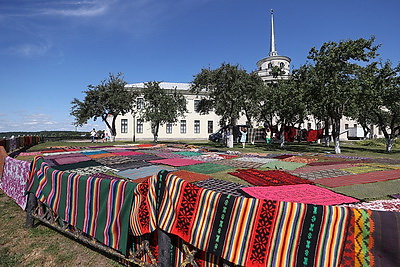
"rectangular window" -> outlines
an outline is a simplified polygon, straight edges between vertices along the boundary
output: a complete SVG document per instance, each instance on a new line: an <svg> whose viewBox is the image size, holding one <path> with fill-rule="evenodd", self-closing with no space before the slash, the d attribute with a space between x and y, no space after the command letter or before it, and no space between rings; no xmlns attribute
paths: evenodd
<svg viewBox="0 0 400 267"><path fill-rule="evenodd" d="M197 112L197 110L200 100L194 100L194 111Z"/></svg>
<svg viewBox="0 0 400 267"><path fill-rule="evenodd" d="M208 121L208 132L209 134L213 133L213 121Z"/></svg>
<svg viewBox="0 0 400 267"><path fill-rule="evenodd" d="M168 134L172 134L172 123L166 123L166 133Z"/></svg>
<svg viewBox="0 0 400 267"><path fill-rule="evenodd" d="M180 125L180 133L182 134L186 134L186 120L181 120Z"/></svg>
<svg viewBox="0 0 400 267"><path fill-rule="evenodd" d="M194 123L194 133L200 133L200 120L195 120Z"/></svg>
<svg viewBox="0 0 400 267"><path fill-rule="evenodd" d="M345 124L344 127L345 125L345 129L349 129L349 124Z"/></svg>
<svg viewBox="0 0 400 267"><path fill-rule="evenodd" d="M121 133L128 133L128 120L126 119L121 119Z"/></svg>
<svg viewBox="0 0 400 267"><path fill-rule="evenodd" d="M144 105L143 98L139 97L138 99L137 97L137 108L138 110L143 109Z"/></svg>
<svg viewBox="0 0 400 267"><path fill-rule="evenodd" d="M307 123L307 130L311 130L311 123Z"/></svg>
<svg viewBox="0 0 400 267"><path fill-rule="evenodd" d="M354 124L354 128L357 128L358 125L356 124Z"/></svg>
<svg viewBox="0 0 400 267"><path fill-rule="evenodd" d="M137 121L137 133L143 133L143 121L139 119Z"/></svg>

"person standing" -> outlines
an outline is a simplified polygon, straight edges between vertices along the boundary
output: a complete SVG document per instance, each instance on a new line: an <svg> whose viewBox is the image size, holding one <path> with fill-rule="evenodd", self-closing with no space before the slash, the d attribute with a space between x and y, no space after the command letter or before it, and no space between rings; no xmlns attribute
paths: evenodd
<svg viewBox="0 0 400 267"><path fill-rule="evenodd" d="M90 133L91 138L91 142L94 143L95 141L96 134L97 134L95 129L94 127Z"/></svg>
<svg viewBox="0 0 400 267"><path fill-rule="evenodd" d="M271 143L271 132L270 128L266 128L265 139L266 137L266 143L269 144Z"/></svg>
<svg viewBox="0 0 400 267"><path fill-rule="evenodd" d="M242 147L245 148L245 145L247 136L247 132L246 128L242 127L239 130L241 134L241 137L240 142L242 143Z"/></svg>

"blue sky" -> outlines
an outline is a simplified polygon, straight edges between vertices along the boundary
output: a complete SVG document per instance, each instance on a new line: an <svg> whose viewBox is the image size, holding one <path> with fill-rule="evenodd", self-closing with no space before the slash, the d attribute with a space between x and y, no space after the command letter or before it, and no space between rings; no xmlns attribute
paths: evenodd
<svg viewBox="0 0 400 267"><path fill-rule="evenodd" d="M181 82L191 82L195 74L205 67L217 68L224 62L239 65L249 72L255 70L257 61L267 56L269 51L270 17L269 9L274 9L276 46L279 55L289 56L292 60L292 68L296 68L305 63L309 50L313 47L319 48L324 42L363 38L376 37L376 44L382 45L379 51L381 60L389 59L395 64L400 63L400 20L399 16L400 4L399 0L340 0L332 1L310 0L299 1L237 0L84 0L80 1L74 0L0 0L0 131L74 130L73 117L69 115L73 98L83 99L88 84L96 85L107 78L109 73L123 73L125 81L129 83L152 81ZM85 131L94 127L104 129L102 121L90 122L86 126L77 129Z"/></svg>

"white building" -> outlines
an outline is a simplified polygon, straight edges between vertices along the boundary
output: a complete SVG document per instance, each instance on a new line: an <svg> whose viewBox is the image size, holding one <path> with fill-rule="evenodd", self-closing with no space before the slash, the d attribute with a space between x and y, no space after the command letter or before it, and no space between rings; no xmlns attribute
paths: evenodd
<svg viewBox="0 0 400 267"><path fill-rule="evenodd" d="M159 86L163 89L176 89L184 95L187 101L187 108L188 112L185 117L179 118L178 123L160 125L158 136L158 140L162 141L175 140L207 140L209 135L220 129L219 122L220 118L213 111L203 116L194 110L201 98L190 91L190 83L175 83L161 82ZM271 9L271 24L270 47L269 56L258 61L257 64L258 69L256 73L266 82L272 82L278 79L288 79L290 74L290 64L291 60L289 57L278 55L276 48L275 42L274 21L273 12ZM141 121L138 114L130 113L132 114L120 115L116 121L116 129L117 131L116 140L130 140L134 141L143 140L153 140L153 135L151 129L151 123ZM362 128L358 126L356 121L345 118L341 119L340 140L347 140L353 138L361 138ZM312 119L300 125L302 129L319 129L324 126ZM271 72L274 66L278 67L284 72L278 77L274 78ZM144 87L144 83L135 83L133 84L127 84L126 87L134 89L139 89ZM372 126L372 137L382 137L382 133L377 128ZM140 109L143 102L143 98L137 97L137 108ZM245 124L245 117L238 120L238 124Z"/></svg>

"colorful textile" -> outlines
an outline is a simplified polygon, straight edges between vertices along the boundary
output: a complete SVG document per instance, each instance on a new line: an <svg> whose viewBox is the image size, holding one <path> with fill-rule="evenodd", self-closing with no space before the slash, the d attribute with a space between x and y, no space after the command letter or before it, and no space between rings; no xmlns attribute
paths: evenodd
<svg viewBox="0 0 400 267"><path fill-rule="evenodd" d="M351 197L345 196L317 186L308 184L298 184L296 185L270 186L262 187L252 187L242 188L242 192L243 191L252 197L260 199L293 202L321 205L335 205L347 203L352 203L357 202L360 200Z"/></svg>
<svg viewBox="0 0 400 267"><path fill-rule="evenodd" d="M236 161L240 161L255 162L264 164L267 163L275 161L277 161L277 159L269 158L252 157L239 157L232 160Z"/></svg>
<svg viewBox="0 0 400 267"><path fill-rule="evenodd" d="M178 152L172 152L172 153L184 156L198 156L203 154L204 153L189 151L182 151Z"/></svg>
<svg viewBox="0 0 400 267"><path fill-rule="evenodd" d="M357 174L353 175L341 176L333 178L323 178L318 180L318 184L330 187L337 187L350 185L357 184L372 183L382 181L392 180L400 178L400 170L388 170L386 171L382 171L369 173Z"/></svg>
<svg viewBox="0 0 400 267"><path fill-rule="evenodd" d="M279 169L290 170L294 170L298 168L302 167L306 165L305 163L290 162L286 162L279 160L277 161L275 161L267 163L262 165L261 168Z"/></svg>
<svg viewBox="0 0 400 267"><path fill-rule="evenodd" d="M341 170L352 173L353 174L359 174L371 172L375 172L380 171L387 170L387 168L377 167L373 166L369 166L363 165L365 166L360 166L345 168L341 169Z"/></svg>
<svg viewBox="0 0 400 267"><path fill-rule="evenodd" d="M97 154L90 154L86 156L90 158L92 159L95 159L108 157L112 157L116 156L112 153L99 153Z"/></svg>
<svg viewBox="0 0 400 267"><path fill-rule="evenodd" d="M129 225L129 218L136 184L120 179L105 179L80 175L51 169L44 161L42 157L36 157L32 164L32 173L29 178L27 192L33 193L39 200L45 204L63 220L69 224L74 226L108 246L126 254L127 250L127 241Z"/></svg>
<svg viewBox="0 0 400 267"><path fill-rule="evenodd" d="M364 163L369 161L365 160L344 160L340 159L342 160L332 161L320 161L312 162L307 165L312 166L316 166L329 165L346 164L359 164Z"/></svg>
<svg viewBox="0 0 400 267"><path fill-rule="evenodd" d="M295 127L289 126L285 126L284 131L284 137L286 142L293 142L297 134L297 129Z"/></svg>
<svg viewBox="0 0 400 267"><path fill-rule="evenodd" d="M241 193L240 189L241 189L248 186L241 184L223 180L210 178L202 181L195 182L194 184L199 187L215 191L216 192L228 195L237 196L245 196L245 194ZM177 173L172 173L175 174Z"/></svg>
<svg viewBox="0 0 400 267"><path fill-rule="evenodd" d="M54 166L54 168L58 170L65 171L73 169L84 168L88 167L101 166L101 164L94 160L90 160L88 161L84 161L70 164L58 165Z"/></svg>
<svg viewBox="0 0 400 267"><path fill-rule="evenodd" d="M53 163L54 161L56 165L59 165L72 164L85 161L90 161L91 159L90 157L83 155L79 155L81 156L67 157L53 159Z"/></svg>
<svg viewBox="0 0 400 267"><path fill-rule="evenodd" d="M30 162L23 161L15 159L10 157L6 157L4 161L3 172L1 177L0 175L0 188L4 193L15 201L18 206L25 210L27 201L27 197L25 195L25 190L27 181L29 176L30 166L31 166Z"/></svg>
<svg viewBox="0 0 400 267"><path fill-rule="evenodd" d="M346 195L354 197L358 199L363 200L380 199L387 198L387 196L391 194L395 194L399 192L400 184L400 179L396 179L394 180L386 181L375 183L358 184L338 187L334 187L330 190Z"/></svg>
<svg viewBox="0 0 400 267"><path fill-rule="evenodd" d="M195 172L206 174L210 174L218 172L227 170L232 169L230 166L225 166L217 164L211 163L203 163L201 164L192 165L184 166L180 167L180 169Z"/></svg>
<svg viewBox="0 0 400 267"><path fill-rule="evenodd" d="M129 169L117 172L118 175L121 176L134 180L134 179L143 178L148 176L152 176L156 174L162 170L173 171L177 170L178 169L169 166L161 165L153 165L151 166L147 166L133 169Z"/></svg>
<svg viewBox="0 0 400 267"><path fill-rule="evenodd" d="M211 178L211 176L204 174L192 172L184 170L179 170L175 171L172 171L173 174L187 181L188 182L195 182L205 180Z"/></svg>
<svg viewBox="0 0 400 267"><path fill-rule="evenodd" d="M293 172L291 173L302 178L310 180L315 180L323 178L329 178L347 175L351 175L353 174L342 170L330 169L326 170L322 170L313 172L303 173L297 173Z"/></svg>
<svg viewBox="0 0 400 267"><path fill-rule="evenodd" d="M292 157L288 157L280 160L282 161L289 162L306 163L306 164L317 161L319 159L315 158L311 158L296 156L290 156Z"/></svg>
<svg viewBox="0 0 400 267"><path fill-rule="evenodd" d="M395 198L397 199L400 199L400 194L393 194L389 196Z"/></svg>
<svg viewBox="0 0 400 267"><path fill-rule="evenodd" d="M345 235L348 217L348 209L343 207L310 205L299 203L279 202L232 196L218 193L207 189L200 188L181 179L169 173L165 178L165 186L160 203L158 222L160 228L168 233L175 234L193 246L202 250L213 254L237 265L248 266L337 266Z"/></svg>
<svg viewBox="0 0 400 267"><path fill-rule="evenodd" d="M318 140L318 139L322 139L323 137L323 133L324 129L319 129L317 130L311 130L307 131L307 142L314 142Z"/></svg>
<svg viewBox="0 0 400 267"><path fill-rule="evenodd" d="M367 202L363 202L354 204L350 204L346 205L346 206L354 208L363 209L368 209L381 211L400 212L400 199L393 199L389 200L378 200Z"/></svg>
<svg viewBox="0 0 400 267"><path fill-rule="evenodd" d="M283 171L275 170L264 171L253 169L240 169L235 172L230 172L229 174L233 175L242 179L248 182L253 185L260 186L273 186L284 185L305 184L312 184L313 182L306 180L288 173Z"/></svg>
<svg viewBox="0 0 400 267"><path fill-rule="evenodd" d="M216 164L223 165L232 167L237 168L258 168L262 166L264 164L259 162L243 161L232 159L225 159L223 160L219 160L214 163Z"/></svg>
<svg viewBox="0 0 400 267"><path fill-rule="evenodd" d="M117 156L121 156L136 155L141 155L146 154L142 152L128 151L120 151L116 152L113 152L111 153Z"/></svg>
<svg viewBox="0 0 400 267"><path fill-rule="evenodd" d="M291 172L292 173L307 173L324 170L338 170L344 168L356 166L358 165L350 164L339 164L337 165L330 165L312 166L304 166L296 169Z"/></svg>
<svg viewBox="0 0 400 267"><path fill-rule="evenodd" d="M400 238L400 213L396 212L386 212L358 209L350 208L350 221L347 233L343 253L340 264L341 267L364 266L373 266L396 267L400 266L400 246L398 241Z"/></svg>
<svg viewBox="0 0 400 267"><path fill-rule="evenodd" d="M164 159L148 161L151 163L156 164L163 164L172 166L177 167L178 167L197 164L204 163L206 162L202 161L201 161L183 158L171 158L167 159Z"/></svg>

